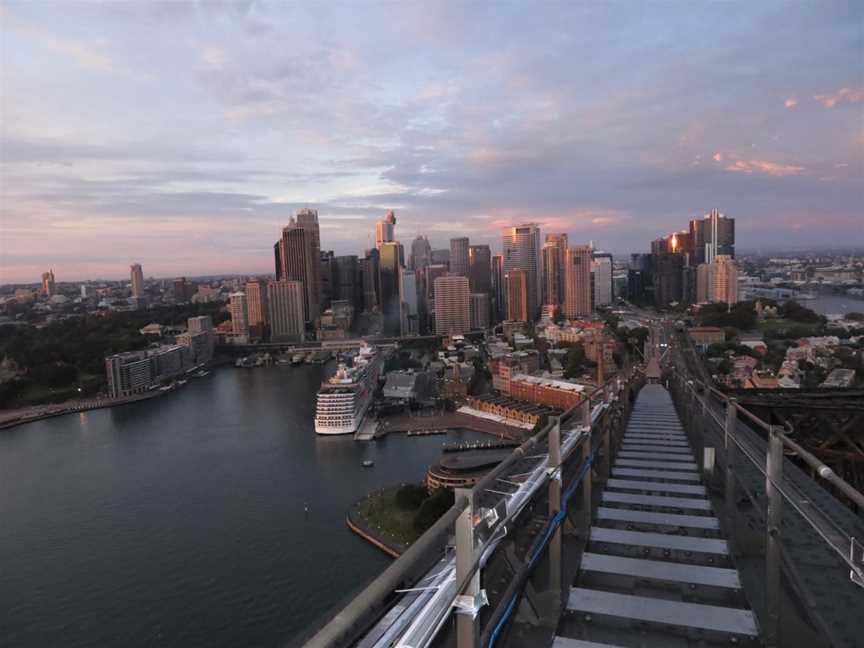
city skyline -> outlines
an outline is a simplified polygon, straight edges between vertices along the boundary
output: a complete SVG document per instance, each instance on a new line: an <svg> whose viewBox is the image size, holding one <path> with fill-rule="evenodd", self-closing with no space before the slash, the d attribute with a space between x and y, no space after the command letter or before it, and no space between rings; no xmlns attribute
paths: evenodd
<svg viewBox="0 0 864 648"><path fill-rule="evenodd" d="M638 10L612 5L501 7L453 5L369 6L359 30L357 20L325 6L127 4L115 6L71 5L61 18L46 5L5 4L1 10L4 41L2 164L4 195L0 274L4 283L35 283L48 267L63 281L128 277L128 264L135 259L153 276L269 273L271 238L297 210L308 207L320 212L321 248L352 255L374 246L375 225L391 208L399 215L398 238L405 246L422 233L438 247L461 235L498 253L500 227L529 221L618 255L643 250L644 243L718 207L740 223L739 239L757 247L829 247L860 243L864 84L859 64L862 39L855 5L841 3L736 5L645 5ZM384 40L372 24L395 24ZM705 47L714 38L724 47Z"/></svg>

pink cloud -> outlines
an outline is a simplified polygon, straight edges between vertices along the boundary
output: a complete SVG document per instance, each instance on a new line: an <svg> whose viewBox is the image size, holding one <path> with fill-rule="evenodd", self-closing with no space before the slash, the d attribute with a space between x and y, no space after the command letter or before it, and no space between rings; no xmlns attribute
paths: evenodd
<svg viewBox="0 0 864 648"><path fill-rule="evenodd" d="M724 158L723 154L719 152L717 152L712 156L714 161L718 162L722 162Z"/></svg>
<svg viewBox="0 0 864 648"><path fill-rule="evenodd" d="M864 101L864 88L853 88L845 87L833 93L829 94L815 95L814 98L827 108L832 108L840 104L847 103L853 104Z"/></svg>
<svg viewBox="0 0 864 648"><path fill-rule="evenodd" d="M774 177L782 177L799 175L804 169L803 167L776 163L762 160L738 160L724 167L727 171L750 174L759 174Z"/></svg>
<svg viewBox="0 0 864 648"><path fill-rule="evenodd" d="M799 102L797 98L793 96L786 98L784 102L784 107L788 109L795 107Z"/></svg>

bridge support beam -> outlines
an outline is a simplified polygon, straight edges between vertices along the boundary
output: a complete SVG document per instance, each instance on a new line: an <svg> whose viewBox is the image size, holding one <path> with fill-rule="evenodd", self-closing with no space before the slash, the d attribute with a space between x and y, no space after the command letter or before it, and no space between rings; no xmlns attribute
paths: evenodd
<svg viewBox="0 0 864 648"><path fill-rule="evenodd" d="M768 501L767 522L766 567L766 645L771 647L780 646L781 567L782 495L780 489L783 477L783 443L774 426L770 426L768 449L766 460L766 492Z"/></svg>
<svg viewBox="0 0 864 648"><path fill-rule="evenodd" d="M479 645L479 627L477 615L481 593L480 588L480 573L478 568L470 579L462 592L457 594L457 648L474 648ZM456 488L456 497L466 497L469 503L456 520L455 529L456 553L456 583L464 583L472 569L475 555L474 522L474 496L471 489Z"/></svg>

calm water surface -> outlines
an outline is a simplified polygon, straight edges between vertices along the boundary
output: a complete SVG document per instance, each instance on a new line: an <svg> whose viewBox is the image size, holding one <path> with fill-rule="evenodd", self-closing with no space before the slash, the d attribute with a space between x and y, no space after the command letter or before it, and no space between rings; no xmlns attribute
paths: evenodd
<svg viewBox="0 0 864 648"><path fill-rule="evenodd" d="M394 437L367 444L344 438L319 438L314 434L312 421L321 366L218 370L163 398L123 407L55 418L0 432L0 646L278 646L294 638L314 620L385 567L390 559L346 530L343 517L350 503L371 489L405 480L419 481L446 437ZM367 470L360 465L365 458L375 459L375 467ZM446 438L475 438L467 433Z"/></svg>

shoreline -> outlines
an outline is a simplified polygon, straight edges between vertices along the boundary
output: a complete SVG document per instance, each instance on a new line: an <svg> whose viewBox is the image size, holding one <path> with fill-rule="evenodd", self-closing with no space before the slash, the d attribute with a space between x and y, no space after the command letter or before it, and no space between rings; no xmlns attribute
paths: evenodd
<svg viewBox="0 0 864 648"><path fill-rule="evenodd" d="M392 547L388 546L384 540L375 537L371 531L367 531L361 528L354 523L351 518L351 512L346 517L346 524L351 531L367 542L371 544L391 557L395 559L400 557L402 552Z"/></svg>

